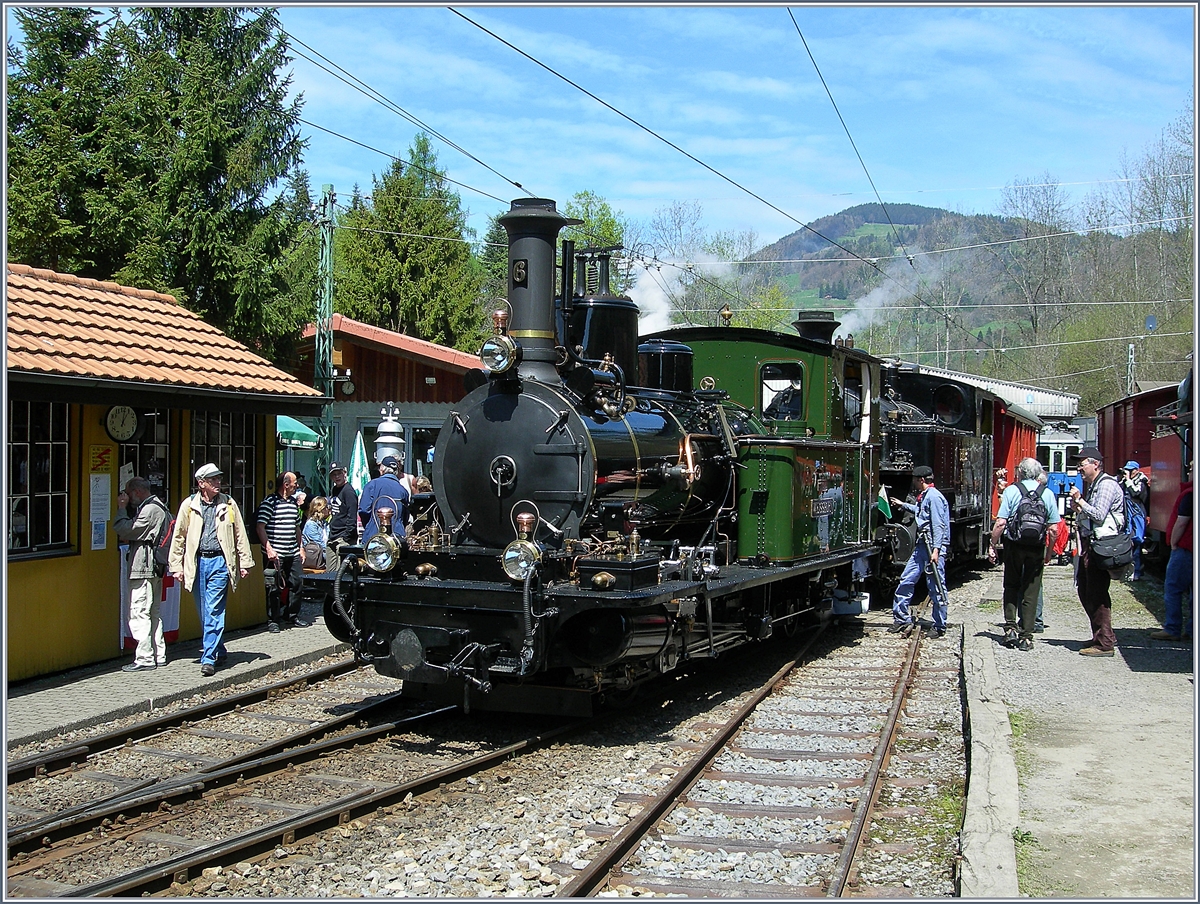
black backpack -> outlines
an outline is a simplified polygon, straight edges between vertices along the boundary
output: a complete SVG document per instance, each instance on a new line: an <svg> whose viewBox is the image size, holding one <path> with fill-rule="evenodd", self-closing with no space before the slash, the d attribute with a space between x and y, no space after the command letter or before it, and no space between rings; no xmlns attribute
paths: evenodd
<svg viewBox="0 0 1200 904"><path fill-rule="evenodd" d="M1005 529L1005 538L1019 546L1040 547L1045 543L1048 525L1048 517L1042 497L1042 488L1040 484L1032 490L1028 490L1018 481L1018 488L1022 495L1014 512L1007 521Z"/></svg>

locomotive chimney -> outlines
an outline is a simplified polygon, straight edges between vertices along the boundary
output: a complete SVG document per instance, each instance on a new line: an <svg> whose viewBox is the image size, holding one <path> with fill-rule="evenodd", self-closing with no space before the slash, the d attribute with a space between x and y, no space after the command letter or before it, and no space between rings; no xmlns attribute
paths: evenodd
<svg viewBox="0 0 1200 904"><path fill-rule="evenodd" d="M558 381L555 363L557 359L554 305L556 269L556 244L558 233L565 226L578 224L582 221L568 218L557 212L555 202L549 199L524 198L511 201L510 211L499 217L508 234L509 248L508 297L513 312L508 334L522 345L521 375L545 382Z"/></svg>
<svg viewBox="0 0 1200 904"><path fill-rule="evenodd" d="M834 319L834 313L827 311L808 311L806 312L798 312L798 317L792 324L801 337L822 343L829 344L840 322Z"/></svg>

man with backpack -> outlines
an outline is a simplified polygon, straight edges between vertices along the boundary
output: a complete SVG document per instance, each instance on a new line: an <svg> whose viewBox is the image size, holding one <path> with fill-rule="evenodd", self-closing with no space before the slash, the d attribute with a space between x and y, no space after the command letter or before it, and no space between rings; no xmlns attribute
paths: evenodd
<svg viewBox="0 0 1200 904"><path fill-rule="evenodd" d="M991 535L989 558L994 558L998 547L1003 546L1004 552L1003 596L1005 621L1004 645L1026 651L1033 650L1038 601L1041 589L1044 566L1049 557L1046 541L1050 526L1061 520L1053 494L1040 479L1045 471L1036 458L1024 458L1016 466L1016 481L1005 488Z"/></svg>
<svg viewBox="0 0 1200 904"><path fill-rule="evenodd" d="M128 569L130 594L129 617L130 633L137 643L134 661L121 668L127 672L150 670L166 664L166 648L160 610L164 570L156 565L155 552L165 539L164 534L172 520L168 507L154 494L148 480L134 476L127 483L125 490L117 495L118 514L113 523L113 528L121 542L130 544Z"/></svg>
<svg viewBox="0 0 1200 904"><path fill-rule="evenodd" d="M1080 650L1080 654L1089 657L1112 657L1115 653L1115 635L1111 626L1110 570L1104 566L1099 552L1092 548L1095 541L1112 537L1124 529L1124 495L1119 480L1103 472L1103 456L1097 447L1084 447L1077 455L1079 472L1084 481L1085 491L1073 486L1070 491L1071 505L1076 512L1079 537L1079 559L1076 571L1076 584L1078 596L1089 618L1093 634L1092 643Z"/></svg>

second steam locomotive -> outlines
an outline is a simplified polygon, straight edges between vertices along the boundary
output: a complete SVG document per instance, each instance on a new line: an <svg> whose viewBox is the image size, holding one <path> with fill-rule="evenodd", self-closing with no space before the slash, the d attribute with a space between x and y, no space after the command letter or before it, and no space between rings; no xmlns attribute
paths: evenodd
<svg viewBox="0 0 1200 904"><path fill-rule="evenodd" d="M831 338L835 323L799 324L796 336L764 330L708 328L671 330L638 339L637 306L609 291L605 256L577 259L571 242L562 241L562 267L557 266L559 230L570 223L548 199L520 199L501 218L509 239L508 305L497 313L468 392L449 415L434 448L434 496L414 499L415 520L404 539L384 528L363 547L345 551L326 605L326 624L382 674L404 679L404 694L481 709L580 714L684 663L794 630L824 612L865 613L873 595L885 603L914 541L910 519L884 517L875 505L880 494L905 496L915 464L933 464L954 516L952 556L978 556L991 520L994 422L1006 413L996 397L968 385L930 379ZM574 279L588 260L598 264L598 279Z"/></svg>

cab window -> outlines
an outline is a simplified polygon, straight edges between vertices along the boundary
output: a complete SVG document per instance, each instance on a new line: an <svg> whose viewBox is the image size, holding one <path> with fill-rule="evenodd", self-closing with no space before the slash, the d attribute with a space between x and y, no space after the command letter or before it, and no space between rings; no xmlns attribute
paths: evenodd
<svg viewBox="0 0 1200 904"><path fill-rule="evenodd" d="M799 363L774 363L763 366L760 372L760 403L764 419L787 420L799 420L804 418L803 368Z"/></svg>

